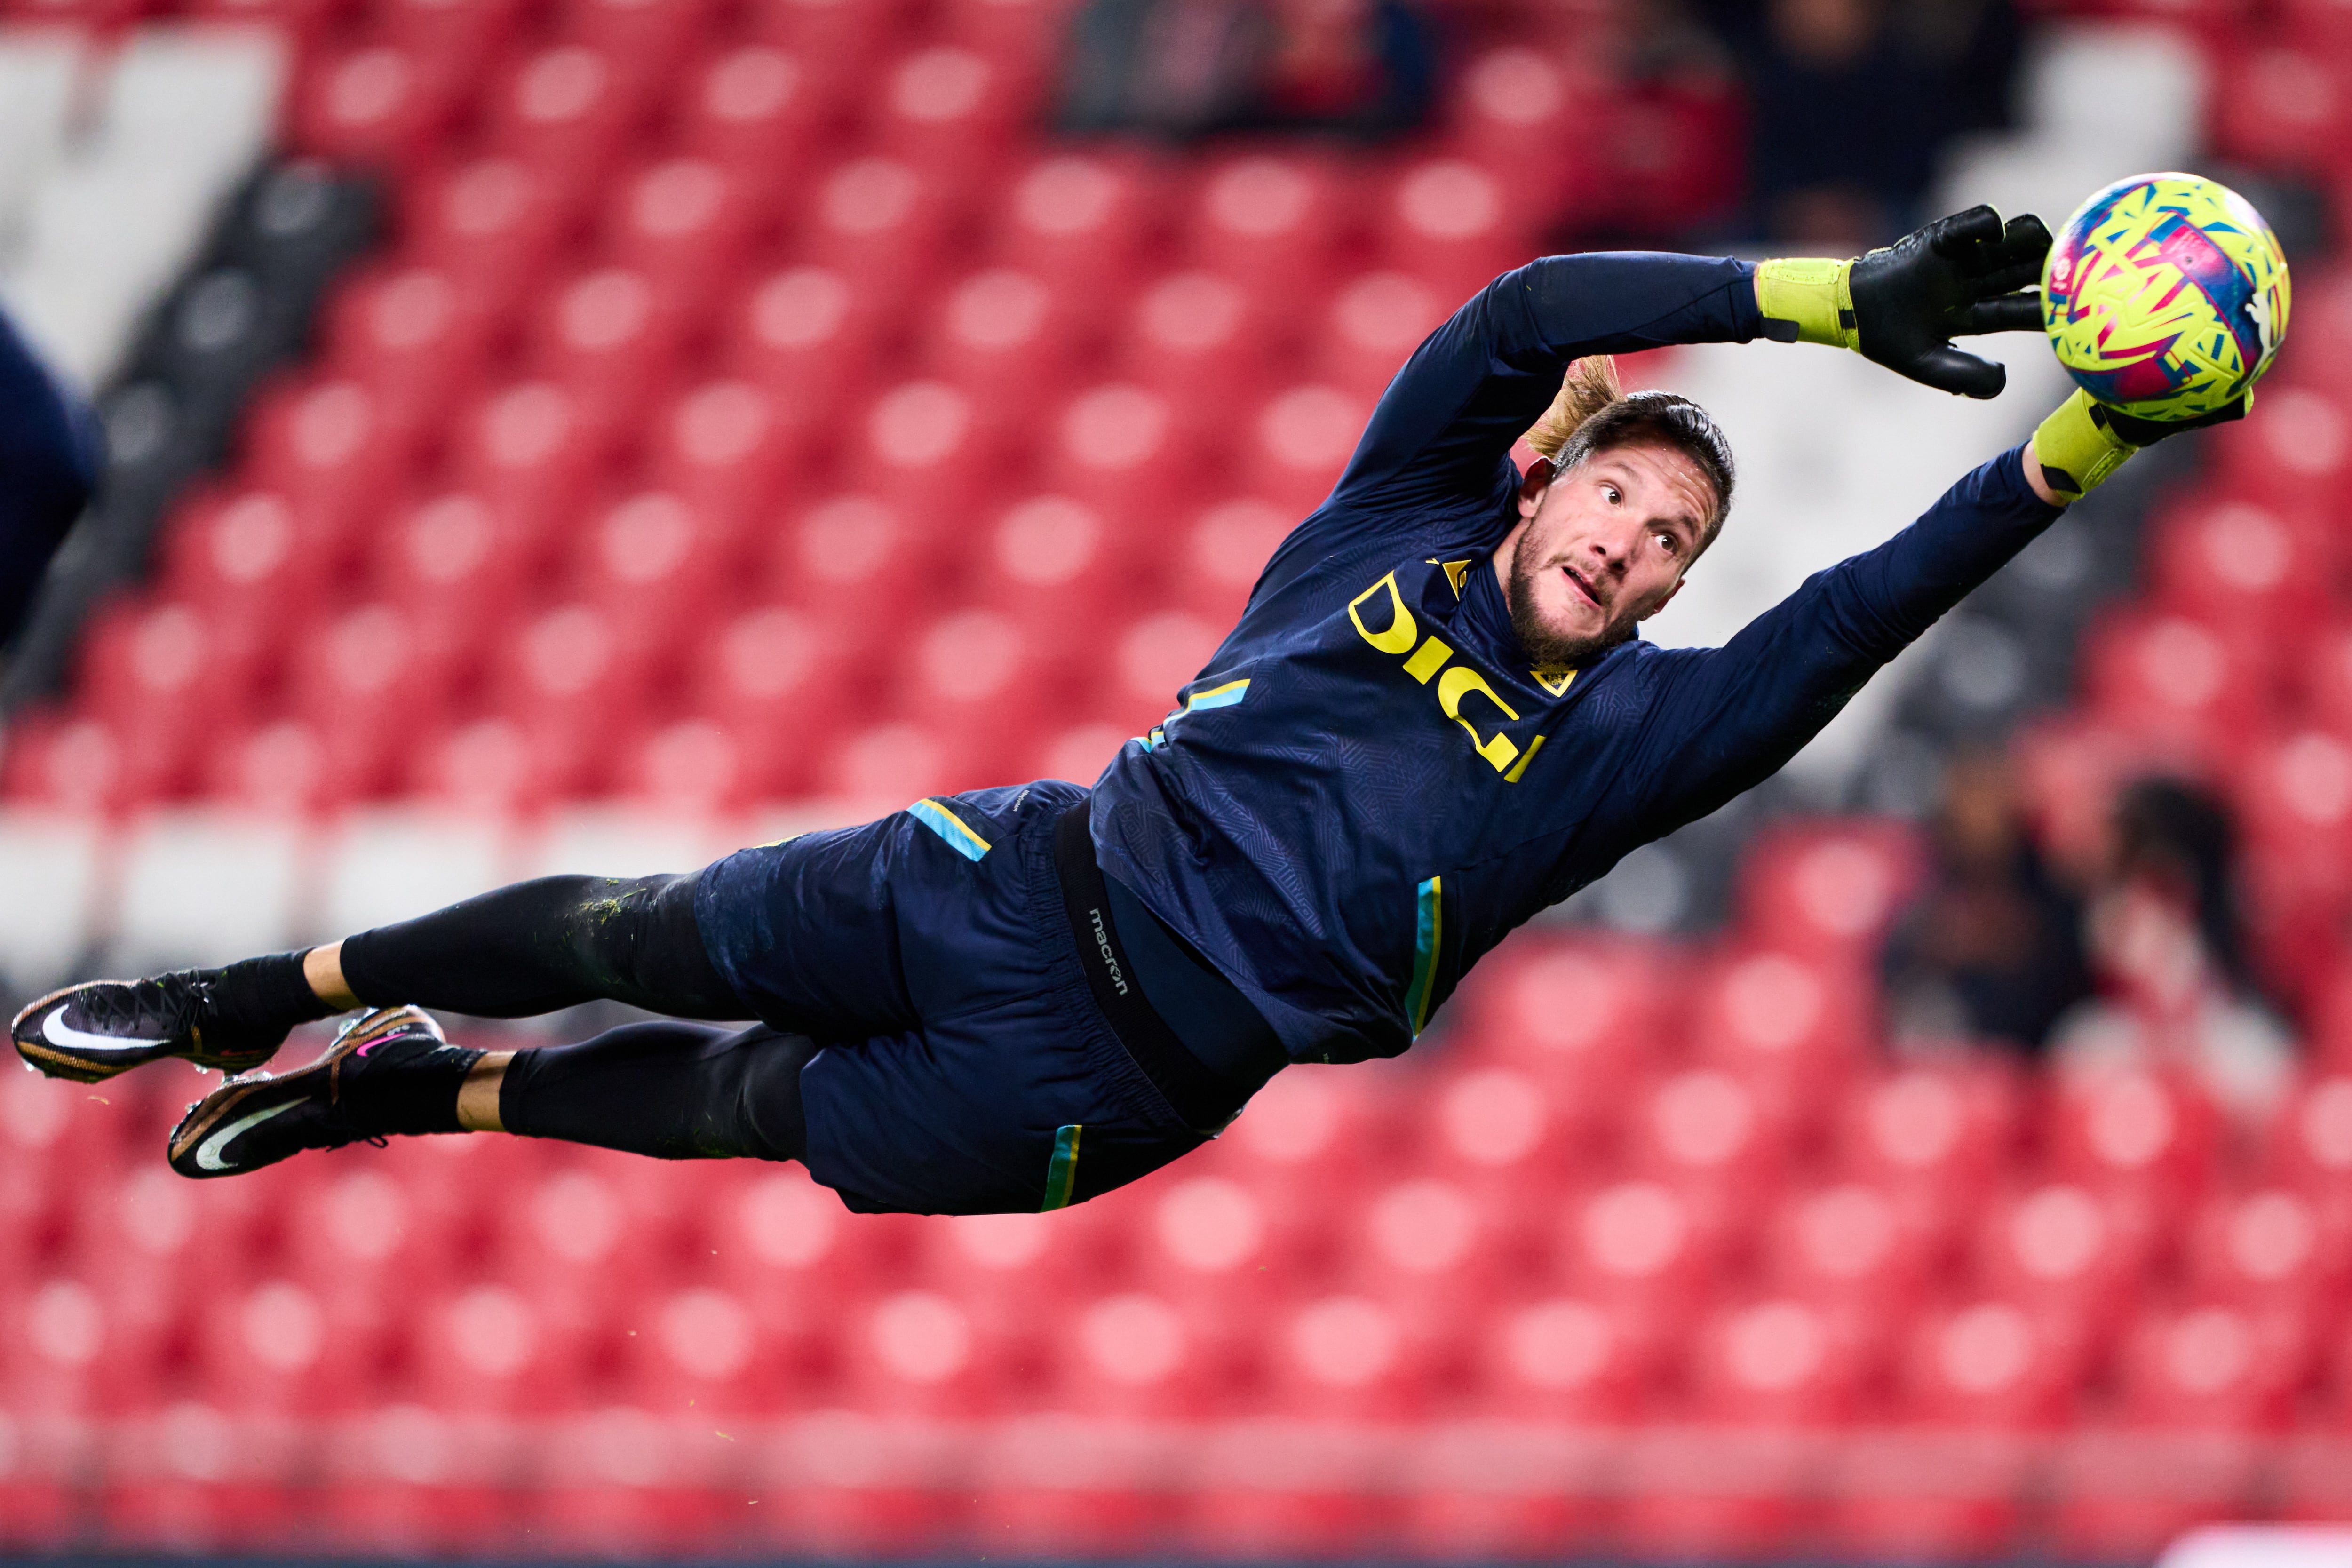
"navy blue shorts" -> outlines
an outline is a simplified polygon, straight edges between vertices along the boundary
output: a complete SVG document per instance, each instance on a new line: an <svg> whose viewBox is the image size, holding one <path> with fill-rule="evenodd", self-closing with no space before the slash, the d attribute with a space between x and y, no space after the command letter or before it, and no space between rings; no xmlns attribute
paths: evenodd
<svg viewBox="0 0 2352 1568"><path fill-rule="evenodd" d="M713 963L763 1023L814 1037L823 1047L800 1072L810 1173L860 1212L983 1213L1052 1209L1114 1189L1197 1147L1204 1139L1182 1121L1120 1044L1090 995L1068 923L1051 854L1053 823L1088 791L1052 781L936 798L861 826L816 833L732 854L700 875L694 912Z"/></svg>

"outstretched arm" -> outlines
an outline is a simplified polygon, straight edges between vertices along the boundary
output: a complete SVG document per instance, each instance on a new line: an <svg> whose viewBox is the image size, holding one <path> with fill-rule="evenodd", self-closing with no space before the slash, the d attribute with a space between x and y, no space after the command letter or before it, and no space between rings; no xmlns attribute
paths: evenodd
<svg viewBox="0 0 2352 1568"><path fill-rule="evenodd" d="M1512 444L1549 407L1571 360L1689 342L1748 342L1762 332L1750 266L1735 260L1628 251L1543 258L1494 279L1423 343L1388 387L1334 495L1340 500L1377 489L1399 500L1458 497L1496 481Z"/></svg>
<svg viewBox="0 0 2352 1568"><path fill-rule="evenodd" d="M100 464L100 443L95 416L83 399L67 389L41 362L5 312L0 312L0 644L13 637L26 612L48 561L92 495Z"/></svg>
<svg viewBox="0 0 2352 1568"><path fill-rule="evenodd" d="M1648 252L1546 258L1498 278L1424 342L1389 387L1334 495L1340 501L1374 492L1401 502L1479 496L1508 478L1501 467L1511 444L1549 407L1568 364L1578 358L1671 345L1767 338L1845 346L1911 379L1978 397L1995 396L2004 382L2001 367L1952 347L1953 336L2039 328L2040 308L2032 289L2050 238L2038 219L2023 216L2005 226L1990 207L1979 207L1938 221L1858 259L1778 259L1758 264Z"/></svg>
<svg viewBox="0 0 2352 1568"><path fill-rule="evenodd" d="M1656 657L1663 668L1635 753L1608 813L1629 835L1626 845L1647 841L1706 814L1779 770L1838 713L1868 679L2061 515L2027 478L2023 448L2012 448L1963 478L1911 525L1885 543L1818 574L1719 648L1675 650Z"/></svg>

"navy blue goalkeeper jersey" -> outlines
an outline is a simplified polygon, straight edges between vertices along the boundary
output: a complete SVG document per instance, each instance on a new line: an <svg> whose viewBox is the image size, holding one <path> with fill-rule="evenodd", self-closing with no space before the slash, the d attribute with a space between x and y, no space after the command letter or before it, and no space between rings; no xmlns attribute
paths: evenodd
<svg viewBox="0 0 2352 1568"><path fill-rule="evenodd" d="M1098 863L1234 981L1262 1011L1294 1060L1349 1061L1403 1052L1474 962L1521 922L1602 875L1631 849L1705 815L1775 772L1827 723L1871 675L2059 515L2031 492L2015 448L1962 479L1919 520L1885 544L1819 574L1718 649L1666 649L1635 637L1575 672L1532 669L1520 651L1490 557L1517 521L1512 444L1551 403L1570 359L1672 344L1750 341L1760 330L1749 266L1722 259L1618 253L1544 258L1498 278L1427 340L1390 385L1334 491L1272 557L1236 626L1160 728L1126 746L1096 784L1092 817Z"/></svg>

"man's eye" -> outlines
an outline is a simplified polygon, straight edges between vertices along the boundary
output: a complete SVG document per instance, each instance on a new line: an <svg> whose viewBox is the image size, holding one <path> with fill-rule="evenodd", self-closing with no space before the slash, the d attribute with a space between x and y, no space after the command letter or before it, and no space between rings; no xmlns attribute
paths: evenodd
<svg viewBox="0 0 2352 1568"><path fill-rule="evenodd" d="M1655 536L1669 554L1679 554L1679 542L1672 533L1661 532Z"/></svg>
<svg viewBox="0 0 2352 1568"><path fill-rule="evenodd" d="M1622 492L1612 486L1602 486L1606 499L1613 505L1622 500Z"/></svg>

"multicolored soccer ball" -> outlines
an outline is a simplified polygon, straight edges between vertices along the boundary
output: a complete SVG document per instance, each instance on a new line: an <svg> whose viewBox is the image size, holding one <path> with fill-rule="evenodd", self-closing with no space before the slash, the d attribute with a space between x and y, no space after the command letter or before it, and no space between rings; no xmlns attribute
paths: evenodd
<svg viewBox="0 0 2352 1568"><path fill-rule="evenodd" d="M2250 203L2217 181L2168 172L2128 178L2097 192L2070 217L2049 253L2042 278L2043 322L2061 364L2095 399L2138 417L2165 421L2192 419L2219 408L2248 390L2268 367L2286 331L2291 296L2287 265L2273 233Z"/></svg>

